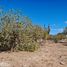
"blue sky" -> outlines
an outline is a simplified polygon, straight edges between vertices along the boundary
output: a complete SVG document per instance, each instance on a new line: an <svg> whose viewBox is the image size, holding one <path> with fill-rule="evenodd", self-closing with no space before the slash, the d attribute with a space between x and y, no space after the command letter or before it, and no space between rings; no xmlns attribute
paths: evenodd
<svg viewBox="0 0 67 67"><path fill-rule="evenodd" d="M63 28L67 26L67 0L0 0L0 7L5 8L3 9L7 10L11 8L18 9L18 10L22 10L22 11L25 15L30 17L33 23L34 24L35 24L39 25L43 27L45 23L46 27L49 23L51 27L51 34L55 34L59 32L62 32Z"/></svg>

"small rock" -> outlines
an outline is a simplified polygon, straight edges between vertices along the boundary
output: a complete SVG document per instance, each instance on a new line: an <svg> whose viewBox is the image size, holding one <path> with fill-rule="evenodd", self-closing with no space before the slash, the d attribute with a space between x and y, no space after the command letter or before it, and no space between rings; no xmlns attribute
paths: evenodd
<svg viewBox="0 0 67 67"><path fill-rule="evenodd" d="M64 62L60 62L61 65L64 65Z"/></svg>
<svg viewBox="0 0 67 67"><path fill-rule="evenodd" d="M9 64L5 62L0 62L0 67L10 67L10 64Z"/></svg>

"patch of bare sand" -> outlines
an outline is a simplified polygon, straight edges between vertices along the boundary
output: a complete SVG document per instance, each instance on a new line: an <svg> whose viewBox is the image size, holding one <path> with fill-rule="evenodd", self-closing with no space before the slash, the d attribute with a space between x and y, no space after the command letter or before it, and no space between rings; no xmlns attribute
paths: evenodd
<svg viewBox="0 0 67 67"><path fill-rule="evenodd" d="M31 52L22 52L24 51L18 52L6 53L4 52L0 53L0 67L67 67L67 46L63 46L63 45L59 43L58 44L52 43L48 43L48 41L45 45L44 43L44 46L40 47L41 48L37 50L39 51Z"/></svg>

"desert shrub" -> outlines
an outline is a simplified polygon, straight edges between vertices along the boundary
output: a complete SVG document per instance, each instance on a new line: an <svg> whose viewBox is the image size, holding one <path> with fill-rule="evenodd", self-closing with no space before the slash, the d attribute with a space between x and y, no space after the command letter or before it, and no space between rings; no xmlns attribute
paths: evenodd
<svg viewBox="0 0 67 67"><path fill-rule="evenodd" d="M53 37L54 42L57 43L58 41L59 40L55 37Z"/></svg>
<svg viewBox="0 0 67 67"><path fill-rule="evenodd" d="M0 51L10 51L8 50L13 51L22 50L27 51L31 51L31 52L36 50L37 48L38 50L39 45L35 40L35 39L42 38L42 33L43 35L42 31L43 31L40 27L36 27L34 30L34 27L31 22L29 18L28 17L24 17L22 21L15 22L18 21L15 19L19 19L16 17L20 16L15 14L16 15L12 15L10 12L8 15L7 13L5 17L5 15L2 17L0 17L1 19L2 24L3 22L1 31L0 36Z"/></svg>
<svg viewBox="0 0 67 67"><path fill-rule="evenodd" d="M39 39L43 39L48 40L46 39L51 39L51 36L49 35L50 31L50 27L48 25L48 28L44 30L44 29L37 25L33 25L31 20L26 16L23 16L22 14L15 12L12 11L12 10L8 12L1 17L0 15L0 20L2 25L1 25L0 40L0 50L3 51L10 51L8 50L13 51L19 51L17 50L26 51L31 51L32 52L36 50L37 48L38 50L39 44L37 41Z"/></svg>
<svg viewBox="0 0 67 67"><path fill-rule="evenodd" d="M47 31L44 31L44 35L43 39L48 40L49 35Z"/></svg>
<svg viewBox="0 0 67 67"><path fill-rule="evenodd" d="M65 39L65 35L61 34L58 34L54 36L53 39L56 44L59 40Z"/></svg>
<svg viewBox="0 0 67 67"><path fill-rule="evenodd" d="M10 50L13 51L21 50L28 51L35 51L38 47L39 46L37 42L34 40L33 39L32 34L28 31L30 30L21 31L21 30L17 28L15 31L14 27L11 32L9 30L7 31L4 29L0 35L0 44L1 42L0 49L2 51Z"/></svg>
<svg viewBox="0 0 67 67"><path fill-rule="evenodd" d="M58 40L61 40L65 38L66 37L62 34L60 34L56 36Z"/></svg>
<svg viewBox="0 0 67 67"><path fill-rule="evenodd" d="M48 35L47 40L52 40L52 36L50 35Z"/></svg>
<svg viewBox="0 0 67 67"><path fill-rule="evenodd" d="M33 40L37 41L39 39L43 39L44 35L44 30L40 27L36 25L37 26L33 26L32 33Z"/></svg>
<svg viewBox="0 0 67 67"><path fill-rule="evenodd" d="M32 52L38 49L39 48L39 44L35 42L30 42L28 43L24 44L26 43L21 44L18 46L18 50L24 51L28 51Z"/></svg>

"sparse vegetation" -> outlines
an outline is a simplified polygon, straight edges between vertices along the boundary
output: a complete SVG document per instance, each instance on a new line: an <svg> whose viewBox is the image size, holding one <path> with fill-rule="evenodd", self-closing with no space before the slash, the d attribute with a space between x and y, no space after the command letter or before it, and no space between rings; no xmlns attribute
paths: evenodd
<svg viewBox="0 0 67 67"><path fill-rule="evenodd" d="M37 48L38 50L39 44L37 41L39 39L47 39L47 38L49 35L50 30L49 25L47 30L45 30L43 29L37 25L33 25L31 21L28 17L24 16L19 13L13 12L13 10L9 10L11 11L5 13L4 15L0 17L1 21L1 25L0 40L0 50L3 51L10 51L8 50L13 51L21 50L28 51L35 51Z"/></svg>
<svg viewBox="0 0 67 67"><path fill-rule="evenodd" d="M60 33L54 36L53 36L49 34L50 32L50 26L46 27L48 28L44 27L44 29L37 25L33 25L31 20L26 16L24 16L17 11L17 12L14 10L15 11L11 10L9 11L4 14L0 16L1 25L0 28L0 51L19 51L17 50L26 51L35 51L40 46L38 42L37 41L38 39L49 40L54 40L55 44L56 42L57 44L58 40L61 40L65 38L66 32L66 27L63 32L64 33Z"/></svg>
<svg viewBox="0 0 67 67"><path fill-rule="evenodd" d="M66 39L66 37L63 33L59 33L53 37L54 42L57 43L59 40Z"/></svg>

